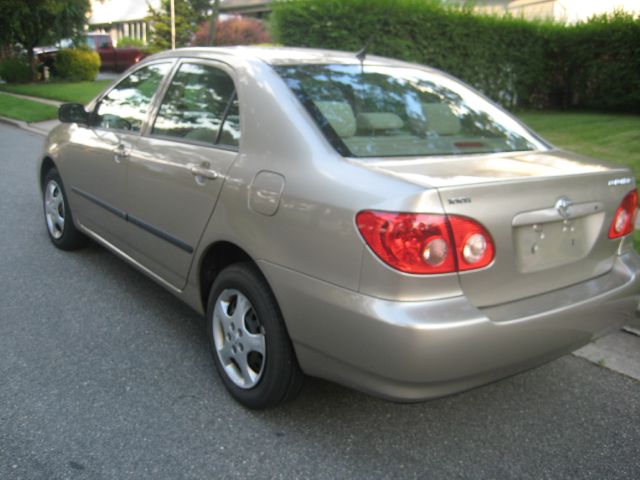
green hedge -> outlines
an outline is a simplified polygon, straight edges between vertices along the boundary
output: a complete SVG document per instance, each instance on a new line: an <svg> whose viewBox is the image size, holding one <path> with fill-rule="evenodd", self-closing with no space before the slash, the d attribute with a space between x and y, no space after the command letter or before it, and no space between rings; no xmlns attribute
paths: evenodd
<svg viewBox="0 0 640 480"><path fill-rule="evenodd" d="M640 89L638 84L640 53L640 20L624 14L594 19L588 23L567 27L556 23L527 21L519 18L478 15L467 9L446 8L434 0L290 0L275 2L271 22L275 41L288 45L357 51L371 38L371 53L429 65L446 71L473 85L490 97L508 107L584 107L608 110L640 111Z"/></svg>
<svg viewBox="0 0 640 480"><path fill-rule="evenodd" d="M563 40L566 53L564 60L567 75L564 80L571 95L567 100L568 105L577 105L592 109L615 111L626 111L640 113L640 17L635 18L631 15L619 12L611 16L598 16L563 32Z"/></svg>
<svg viewBox="0 0 640 480"><path fill-rule="evenodd" d="M100 64L100 58L97 52L86 49L65 49L57 52L55 63L56 70L58 77L66 80L77 81L93 81L99 72Z"/></svg>
<svg viewBox="0 0 640 480"><path fill-rule="evenodd" d="M118 48L141 48L145 47L145 43L140 39L124 36L119 39L117 45Z"/></svg>
<svg viewBox="0 0 640 480"><path fill-rule="evenodd" d="M0 61L0 78L1 78L8 83L25 83L31 81L32 77L32 72L29 64L26 59L18 58L10 58Z"/></svg>

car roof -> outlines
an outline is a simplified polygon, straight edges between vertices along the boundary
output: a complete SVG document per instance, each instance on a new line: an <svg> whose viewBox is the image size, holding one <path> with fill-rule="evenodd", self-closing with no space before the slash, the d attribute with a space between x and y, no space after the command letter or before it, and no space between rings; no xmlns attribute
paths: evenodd
<svg viewBox="0 0 640 480"><path fill-rule="evenodd" d="M154 58L169 57L183 57L220 58L220 56L228 56L247 60L260 61L272 65L313 64L361 64L355 52L350 52L331 50L303 48L283 47L248 46L235 46L231 47L206 47L184 48L163 52L153 56ZM366 65L413 66L417 65L374 55L368 55L364 63Z"/></svg>

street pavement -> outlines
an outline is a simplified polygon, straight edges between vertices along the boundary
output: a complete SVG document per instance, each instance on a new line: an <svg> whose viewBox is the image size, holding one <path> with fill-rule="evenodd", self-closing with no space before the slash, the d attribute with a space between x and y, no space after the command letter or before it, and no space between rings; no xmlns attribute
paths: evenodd
<svg viewBox="0 0 640 480"><path fill-rule="evenodd" d="M523 374L458 395L434 401L408 405L389 403L320 380L308 379L299 399L279 409L257 413L239 407L226 393L214 370L201 318L167 292L96 244L74 254L53 249L47 238L36 183L35 165L44 138L0 123L0 249L0 479L50 480L63 479L154 479L291 478L348 479L401 478L640 479L640 382L571 355Z"/></svg>

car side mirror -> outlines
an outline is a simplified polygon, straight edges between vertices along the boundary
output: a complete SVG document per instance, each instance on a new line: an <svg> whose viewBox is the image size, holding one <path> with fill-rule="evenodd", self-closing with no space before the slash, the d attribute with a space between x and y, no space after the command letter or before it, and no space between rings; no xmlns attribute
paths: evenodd
<svg viewBox="0 0 640 480"><path fill-rule="evenodd" d="M78 123L87 124L89 120L89 113L85 109L83 105L75 103L68 103L60 106L58 112L58 116L59 120L63 123Z"/></svg>

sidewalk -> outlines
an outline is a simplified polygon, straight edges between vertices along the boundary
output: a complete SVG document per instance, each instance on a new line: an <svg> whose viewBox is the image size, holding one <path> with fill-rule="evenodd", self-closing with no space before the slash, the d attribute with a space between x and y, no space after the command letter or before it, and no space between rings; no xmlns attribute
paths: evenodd
<svg viewBox="0 0 640 480"><path fill-rule="evenodd" d="M634 318L621 330L601 338L574 352L574 355L588 360L595 364L630 377L640 381L640 319ZM44 136L52 129L61 123L57 120L52 120L34 123L28 123L0 116L0 122L8 123L22 129ZM41 99L19 95L25 98L37 101L43 100ZM62 102L54 102L60 104Z"/></svg>

